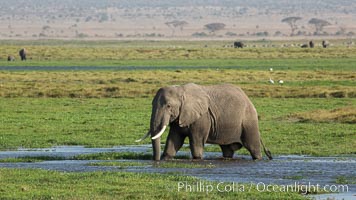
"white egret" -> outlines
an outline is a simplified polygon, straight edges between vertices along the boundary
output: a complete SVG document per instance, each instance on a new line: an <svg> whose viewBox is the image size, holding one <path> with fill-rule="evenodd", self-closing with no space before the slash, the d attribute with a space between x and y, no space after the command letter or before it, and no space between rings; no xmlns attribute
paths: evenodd
<svg viewBox="0 0 356 200"><path fill-rule="evenodd" d="M274 81L270 78L269 82L272 84L274 84Z"/></svg>

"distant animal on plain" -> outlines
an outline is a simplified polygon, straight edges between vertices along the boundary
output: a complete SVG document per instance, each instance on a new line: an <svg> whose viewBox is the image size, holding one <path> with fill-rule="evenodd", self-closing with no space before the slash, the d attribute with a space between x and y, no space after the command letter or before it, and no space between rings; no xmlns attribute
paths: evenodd
<svg viewBox="0 0 356 200"><path fill-rule="evenodd" d="M15 57L11 55L9 55L7 59L9 61L15 61Z"/></svg>
<svg viewBox="0 0 356 200"><path fill-rule="evenodd" d="M237 48L243 48L245 46L242 42L238 41L236 42L234 42L234 47Z"/></svg>
<svg viewBox="0 0 356 200"><path fill-rule="evenodd" d="M25 48L24 48L20 50L19 53L20 57L22 61L26 60L26 58L27 52Z"/></svg>
<svg viewBox="0 0 356 200"><path fill-rule="evenodd" d="M308 44L303 44L302 43L301 48L308 48Z"/></svg>
<svg viewBox="0 0 356 200"><path fill-rule="evenodd" d="M314 48L314 42L313 41L309 41L309 46L310 48Z"/></svg>
<svg viewBox="0 0 356 200"><path fill-rule="evenodd" d="M322 43L323 48L326 48L330 45L328 41L323 40Z"/></svg>

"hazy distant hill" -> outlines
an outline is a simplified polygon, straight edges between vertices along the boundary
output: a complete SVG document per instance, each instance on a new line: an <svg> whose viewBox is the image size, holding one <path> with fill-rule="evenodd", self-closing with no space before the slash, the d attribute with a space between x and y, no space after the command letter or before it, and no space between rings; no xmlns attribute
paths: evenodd
<svg viewBox="0 0 356 200"><path fill-rule="evenodd" d="M300 0L296 1L284 0L184 0L177 1L173 0L154 0L150 1L144 0L55 0L0 0L0 38L93 38L97 39L104 38L198 38L226 38L283 37L290 37L292 32L290 24L281 21L288 17L301 17L295 24L294 37L326 36L331 37L353 37L356 32L356 1L352 0ZM329 24L318 31L315 26L308 22L313 18L325 21ZM211 23L221 24L212 29L208 29L204 26Z"/></svg>

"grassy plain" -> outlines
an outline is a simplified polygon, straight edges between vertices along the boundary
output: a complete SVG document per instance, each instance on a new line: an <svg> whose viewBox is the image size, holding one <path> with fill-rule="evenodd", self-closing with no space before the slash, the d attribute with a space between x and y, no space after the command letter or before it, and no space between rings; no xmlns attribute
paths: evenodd
<svg viewBox="0 0 356 200"><path fill-rule="evenodd" d="M149 126L151 103L151 98L92 98L88 99L78 98L1 98L0 117L2 124L0 128L0 149L11 149L19 147L48 147L58 145L83 145L91 147L96 147L135 144L135 140L139 138L148 130ZM355 132L355 113L343 112L337 113L335 117L322 120L300 120L295 116L322 110L331 112L337 108L346 108L356 105L356 98L252 98L260 117L260 129L265 142L274 154L304 154L321 156L343 154L356 154L356 140L354 140ZM215 146L210 150L220 150ZM149 144L149 140L143 142Z"/></svg>
<svg viewBox="0 0 356 200"><path fill-rule="evenodd" d="M239 85L250 97L285 97L290 98L321 97L356 97L355 83L356 75L356 71L343 71L343 67L336 70L331 71L315 70L305 70L299 71L274 69L273 73L267 69L263 70L203 69L195 70L191 69L181 70L145 70L117 71L77 71L73 72L69 71L56 72L40 71L26 71L18 72L0 71L0 97L48 97L61 98L65 97L76 98L99 98L106 97L121 98L152 97L160 87L169 85L182 84L189 82L193 82L199 84L205 84L228 83ZM284 81L284 85L276 84L273 85L268 82L269 78Z"/></svg>
<svg viewBox="0 0 356 200"><path fill-rule="evenodd" d="M122 66L149 66L157 67L161 66L195 67L199 66L216 68L225 67L236 67L239 69L266 69L266 67L274 67L277 69L303 69L307 70L314 69L326 69L330 70L341 68L344 70L352 70L354 67L349 65L356 62L356 46L347 47L343 44L347 40L338 40L332 41L333 47L324 49L318 46L312 49L303 49L298 46L292 47L280 47L305 43L305 41L280 41L274 42L261 40L259 41L247 41L246 43L249 47L242 49L237 49L223 46L228 45L232 45L233 41L99 41L76 41L40 40L38 41L2 41L0 47L0 66L113 66L119 68ZM18 51L24 47L28 50L28 62L22 62L18 59L14 62L6 62L7 55L13 55L19 58ZM315 43L320 45L321 41L315 41Z"/></svg>
<svg viewBox="0 0 356 200"><path fill-rule="evenodd" d="M188 192L183 189L178 190L178 182L187 183L193 185L202 181L196 178L178 175L167 175L134 173L116 172L75 173L65 173L53 171L22 169L0 169L0 196L4 199L101 199L238 199L305 199L297 193L291 193L278 192L274 193L268 192L258 192L254 186L247 185L241 185L233 192L219 192L217 188L218 183L205 181L202 183L206 185L210 184L214 186L213 192ZM225 186L232 183L226 183L219 186L219 190L224 190ZM240 191L244 188L244 192Z"/></svg>
<svg viewBox="0 0 356 200"><path fill-rule="evenodd" d="M273 154L284 154L327 156L349 154L356 155L355 125L356 119L356 47L343 47L340 41L336 41L334 46L327 48L302 49L298 47L280 47L284 42L274 42L256 41L244 49L222 48L232 41L186 42L171 41L167 42L146 41L134 42L30 41L2 41L0 48L0 67L65 66L68 70L0 70L0 150L15 149L19 147L47 147L59 145L84 145L90 147L102 147L132 144L148 130L152 98L158 88L168 85L182 84L192 82L203 84L229 83L240 86L250 97L257 109L260 119L260 130L265 143ZM0 197L10 199L48 199L52 197L62 199L86 199L90 198L107 199L123 198L168 199L237 199L299 199L303 197L293 193L260 193L256 191L240 193L186 193L171 189L177 186L177 181L199 181L192 177L150 174L111 172L79 173L64 173L39 170L0 169ZM140 155L118 155L113 153L90 155L75 159L148 159L150 152ZM6 57L10 54L16 55L21 46L29 50L29 61L6 62ZM7 162L36 162L55 158L24 158L3 160ZM80 66L99 66L96 70L82 71ZM284 84L269 84L268 79L283 80ZM216 144L205 148L210 151L220 151ZM141 70L128 70L126 66L136 66ZM149 139L140 144L150 144ZM246 154L245 149L237 153ZM111 66L110 70L100 67ZM274 72L268 71L271 66ZM153 191L164 191L157 194ZM77 70L71 67L78 66Z"/></svg>

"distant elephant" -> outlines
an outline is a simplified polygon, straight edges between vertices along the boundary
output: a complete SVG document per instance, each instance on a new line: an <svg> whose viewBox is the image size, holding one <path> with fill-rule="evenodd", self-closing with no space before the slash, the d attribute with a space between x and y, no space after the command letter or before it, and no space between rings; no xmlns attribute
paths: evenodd
<svg viewBox="0 0 356 200"><path fill-rule="evenodd" d="M314 48L314 42L313 41L309 41L309 46L310 48Z"/></svg>
<svg viewBox="0 0 356 200"><path fill-rule="evenodd" d="M234 152L244 146L250 153L253 159L262 159L261 151L260 149L262 145L267 156L272 159L271 153L265 148L260 137L258 125L258 117L255 107L246 95L240 88L229 84L209 86L201 86L193 83L180 86L172 86L159 89L152 102L152 111L150 123L150 128L147 134L135 142L141 141L151 135L153 150L153 160L167 160L173 158L182 146L186 137L189 138L191 152L193 159L203 159L203 146L207 143L220 145L224 158L233 158ZM163 154L160 157L160 138L169 124L170 128Z"/></svg>
<svg viewBox="0 0 356 200"><path fill-rule="evenodd" d="M15 61L15 57L11 55L9 55L7 59L9 61Z"/></svg>
<svg viewBox="0 0 356 200"><path fill-rule="evenodd" d="M327 48L329 46L329 42L324 40L323 39L322 44L323 48Z"/></svg>
<svg viewBox="0 0 356 200"><path fill-rule="evenodd" d="M234 42L234 48L243 48L244 46L245 45L241 42Z"/></svg>
<svg viewBox="0 0 356 200"><path fill-rule="evenodd" d="M308 44L303 44L302 43L301 48L308 48Z"/></svg>
<svg viewBox="0 0 356 200"><path fill-rule="evenodd" d="M26 60L26 58L27 52L25 48L24 48L20 50L19 53L20 56L22 61Z"/></svg>

